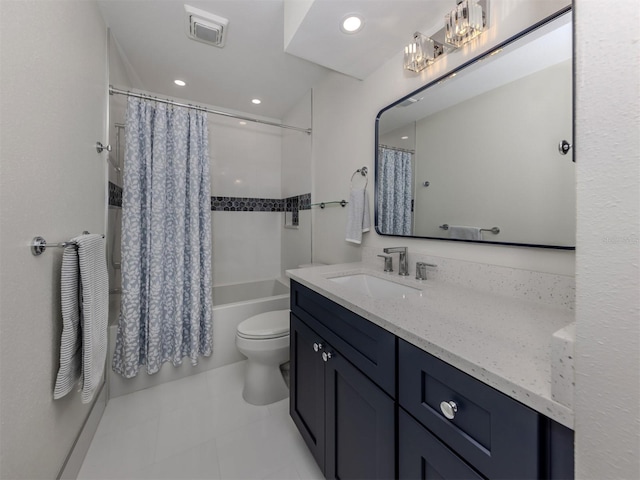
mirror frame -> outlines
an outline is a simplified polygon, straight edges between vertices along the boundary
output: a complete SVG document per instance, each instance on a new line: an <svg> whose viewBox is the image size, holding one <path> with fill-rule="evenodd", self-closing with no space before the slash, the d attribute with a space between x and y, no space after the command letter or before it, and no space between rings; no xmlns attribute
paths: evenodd
<svg viewBox="0 0 640 480"><path fill-rule="evenodd" d="M576 250L575 246L563 246L536 244L458 239L409 235L398 235L381 233L378 224L378 191L379 171L378 167L379 159L379 126L380 118L383 113L401 103L458 72L488 57L495 51L513 43L530 33L571 11L573 6L568 5L555 13L532 25L515 35L496 45L422 86L382 109L378 113L375 120L375 145L374 166L375 170L374 185L374 221L376 233L383 236L459 242L479 244L514 246L565 250ZM575 146L575 73L572 77L572 145ZM575 40L572 46L572 71L575 72ZM572 18L572 36L575 35L575 23ZM573 155L573 162L575 162L575 149Z"/></svg>

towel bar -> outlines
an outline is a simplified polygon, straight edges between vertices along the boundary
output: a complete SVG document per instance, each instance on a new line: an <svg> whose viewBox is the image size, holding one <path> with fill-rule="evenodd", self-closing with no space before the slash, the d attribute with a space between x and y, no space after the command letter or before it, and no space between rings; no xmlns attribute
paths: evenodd
<svg viewBox="0 0 640 480"><path fill-rule="evenodd" d="M332 204L339 204L343 207L344 207L349 203L343 199L344 200L338 201L321 202L317 203L311 204L311 206L320 206L321 209L324 209L327 205Z"/></svg>
<svg viewBox="0 0 640 480"><path fill-rule="evenodd" d="M487 231L492 233L496 235L500 233L500 228L498 227L493 227L491 228L480 228L480 231ZM449 225L448 224L444 224L439 226L440 229L447 230L449 229Z"/></svg>
<svg viewBox="0 0 640 480"><path fill-rule="evenodd" d="M56 243L52 243L48 244L44 238L40 236L35 236L30 247L33 255L38 256L45 252L47 247L54 247L65 248L66 246L73 245L77 246L77 243L73 241L69 241ZM89 231L84 231L83 234L89 234ZM104 238L104 235L101 236Z"/></svg>

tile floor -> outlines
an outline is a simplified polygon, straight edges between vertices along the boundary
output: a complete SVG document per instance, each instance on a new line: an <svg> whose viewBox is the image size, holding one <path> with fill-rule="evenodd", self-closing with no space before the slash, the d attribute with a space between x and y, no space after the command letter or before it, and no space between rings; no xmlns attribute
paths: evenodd
<svg viewBox="0 0 640 480"><path fill-rule="evenodd" d="M288 414L288 399L266 406L254 406L246 403L242 397L244 361L113 399L109 401L78 477L79 480L92 479L318 479L324 478Z"/></svg>

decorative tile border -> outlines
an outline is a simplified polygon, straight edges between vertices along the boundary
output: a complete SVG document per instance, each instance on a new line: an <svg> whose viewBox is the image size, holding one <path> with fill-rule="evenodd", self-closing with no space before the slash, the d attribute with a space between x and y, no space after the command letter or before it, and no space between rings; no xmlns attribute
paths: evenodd
<svg viewBox="0 0 640 480"><path fill-rule="evenodd" d="M121 187L111 182L108 182L108 205L118 207L122 207L122 193L123 191Z"/></svg>
<svg viewBox="0 0 640 480"><path fill-rule="evenodd" d="M310 209L311 199L311 194L310 193L283 199L275 199L244 197L233 197L211 196L211 211L229 211L238 212L247 211L270 212L292 212L295 226L298 224L298 215L299 210L306 210ZM108 184L109 193L108 198L108 205L113 206L122 207L122 187L110 182Z"/></svg>
<svg viewBox="0 0 640 480"><path fill-rule="evenodd" d="M280 199L253 198L249 197L226 197L216 196L211 198L211 211L250 211L273 212L281 212L285 211L284 200Z"/></svg>
<svg viewBox="0 0 640 480"><path fill-rule="evenodd" d="M300 210L310 210L311 208L311 193L307 193L307 194L300 195L298 196L299 200L299 204Z"/></svg>

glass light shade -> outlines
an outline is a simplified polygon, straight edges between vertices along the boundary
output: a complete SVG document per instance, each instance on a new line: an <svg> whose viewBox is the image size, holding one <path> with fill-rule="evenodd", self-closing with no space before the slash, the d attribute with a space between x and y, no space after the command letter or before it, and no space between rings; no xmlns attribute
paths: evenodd
<svg viewBox="0 0 640 480"><path fill-rule="evenodd" d="M419 72L434 62L437 56L441 54L442 52L440 45L430 38L417 32L414 35L413 42L406 46L404 52L404 69L415 72Z"/></svg>
<svg viewBox="0 0 640 480"><path fill-rule="evenodd" d="M460 47L478 36L483 32L486 26L486 15L482 7L477 0L463 0L458 2L457 6L449 13L445 17L445 42L456 47Z"/></svg>

